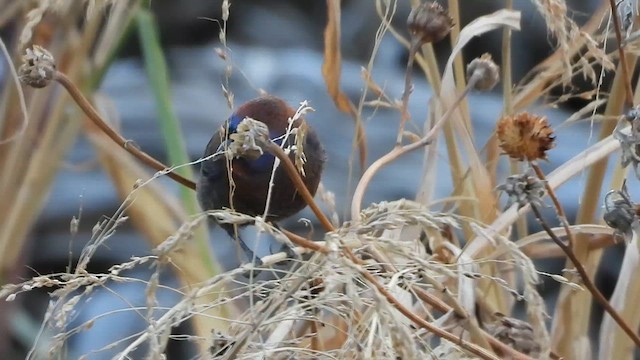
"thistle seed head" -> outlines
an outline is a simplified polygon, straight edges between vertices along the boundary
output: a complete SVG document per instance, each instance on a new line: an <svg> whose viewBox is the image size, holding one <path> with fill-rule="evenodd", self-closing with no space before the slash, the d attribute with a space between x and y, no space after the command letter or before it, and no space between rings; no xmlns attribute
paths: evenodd
<svg viewBox="0 0 640 360"><path fill-rule="evenodd" d="M508 155L513 158L520 160L528 160L530 161L547 158L546 152L555 146L554 142L555 136L553 131L550 127L546 117L523 112L512 116L504 116L498 121L497 128L497 134L501 149Z"/></svg>
<svg viewBox="0 0 640 360"><path fill-rule="evenodd" d="M410 33L413 39L421 44L427 43L438 42L447 36L453 26L453 19L449 16L447 11L438 3L428 1L421 4L410 12L407 21L407 25Z"/></svg>

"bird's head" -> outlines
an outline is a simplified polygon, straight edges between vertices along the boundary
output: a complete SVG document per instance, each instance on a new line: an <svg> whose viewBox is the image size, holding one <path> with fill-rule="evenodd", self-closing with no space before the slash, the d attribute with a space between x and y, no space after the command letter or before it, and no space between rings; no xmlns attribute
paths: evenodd
<svg viewBox="0 0 640 360"><path fill-rule="evenodd" d="M217 151L224 151L233 141L230 136L238 131L240 124L245 118L249 118L260 121L268 127L270 139L279 145L281 145L288 126L288 120L296 113L285 102L278 98L270 96L266 96L248 102L243 105L233 114L229 118L222 128L223 139ZM246 163L248 167L254 170L264 171L271 168L275 157L271 154L266 152L260 156L252 159L245 157L241 157L240 160Z"/></svg>

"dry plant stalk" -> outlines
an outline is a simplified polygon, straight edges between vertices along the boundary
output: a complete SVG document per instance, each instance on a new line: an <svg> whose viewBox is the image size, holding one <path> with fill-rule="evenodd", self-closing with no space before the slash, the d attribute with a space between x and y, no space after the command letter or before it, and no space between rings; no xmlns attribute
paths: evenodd
<svg viewBox="0 0 640 360"><path fill-rule="evenodd" d="M199 332L203 356L226 358L253 356L309 358L324 355L337 358L353 358L361 352L386 358L449 358L518 359L571 357L573 347L584 348L588 319L578 319L566 309L587 295L574 293L585 286L623 330L608 343L602 334L600 357L625 356L617 344L640 344L635 329L640 319L627 317L636 289L626 295L622 290L637 267L637 218L629 199L626 218L608 218L632 243L625 255L624 272L610 306L590 280L597 265L585 262L590 252L612 244L612 231L595 224L595 202L585 204L578 221L584 225L571 225L555 192L561 184L595 164L584 191L602 191L602 176L596 170L630 135L629 129L621 129L615 138L610 136L614 126L604 125L600 140L546 176L537 164L553 146L553 132L546 119L518 110L547 95L552 85L568 81L580 71L591 79L600 93L593 66L599 64L610 69L612 65L602 43L609 33L592 25L603 13L599 11L581 31L569 17L563 0L534 1L559 45L540 75L507 95L507 112L498 123L496 140L511 157L528 162L539 181L529 174L511 176L499 189L507 191L515 204L502 211L493 187L502 175L482 162L467 109L467 95L473 90L489 90L499 82L499 69L488 54L467 63L466 77L460 52L473 36L496 29L519 30L520 13L510 8L480 17L462 29L451 24L459 19L457 0L448 1L454 21L441 6L430 2L415 5L408 21L409 40L391 25L396 2L375 1L382 21L376 43L389 31L410 50L403 95L398 102L372 80L371 65L362 73L367 88L377 99L354 105L340 89L340 1L327 0L329 16L325 32L323 77L336 106L356 121L354 144L358 145L362 169L366 168L366 140L361 119L364 105L383 106L399 112L397 145L363 172L351 200L350 222L340 223L324 214L302 182L299 171L302 155L292 162L286 151L256 130L232 137L252 145L248 150L260 154L267 150L276 156L326 232L323 242L312 241L254 218L229 211L212 211L188 220L168 207L153 179L165 174L188 188L194 184L128 142L104 120L74 83L80 74L67 75L51 63L53 57L41 48L30 48L21 75L31 86L44 87L49 80L62 84L92 123L86 127L121 193L137 178L150 178L137 182L112 221L96 225L96 236L72 273L36 277L20 284L4 285L0 297L11 301L27 290L57 286L47 323L63 324L80 299L108 281L126 281L121 271L151 263L159 268L172 263L185 276L182 300L158 318L151 317L158 280L152 276L147 282L147 319L150 326L126 345L116 358L125 359L138 347L150 343L148 357L162 357L167 347L169 329L180 323L214 310L222 320L205 324L213 334ZM364 206L361 201L373 176L383 167L409 152L426 146L425 158L431 159L433 142L442 134L447 144L456 193L480 200L461 204L458 213L435 212L430 205L403 199ZM257 281L229 290L244 272L258 268L253 263L210 277L188 258L196 251L189 242L194 228L209 217L228 223L256 222L257 228L295 247L260 259L263 270L287 260L291 266L275 279ZM91 274L85 270L96 246L109 238L127 219L126 213L152 242L154 254L111 267L109 274ZM531 258L549 248L538 234L509 242L510 228L531 209L547 234L577 268L580 278L538 272ZM406 132L413 84L411 77L415 62L434 88L433 123L425 125L424 135ZM618 45L619 68L607 104L606 116L620 113L622 93L632 99L628 68L636 62ZM548 276L564 285L551 332L547 329L545 303L536 289L540 276ZM12 145L15 152L0 155L0 164L33 181L44 173L33 170L43 162L42 153L31 158L22 169L17 166L27 153L22 145ZM24 136L36 136L33 126L43 123L43 103L52 93L47 89L34 92ZM7 234L24 235L27 227L10 220L30 209L0 209L10 226L1 233L0 246L8 247ZM431 42L443 39L451 30L453 49L441 76ZM548 195L558 212L561 228L551 228L538 211ZM30 37L46 10L45 1L29 15L23 36ZM125 151L159 172L151 177L130 158L117 161ZM515 318L512 297L526 301L526 320ZM79 118L64 130L67 147L80 126ZM4 134L21 127L12 108L9 126L3 128ZM85 52L97 34L89 32L77 47ZM76 330L57 327L61 335L54 351ZM48 167L39 185L40 195L54 172ZM614 30L619 45L623 42L619 19L614 15ZM17 186L16 177L0 181L2 191ZM252 304L240 315L229 313L241 302ZM3 259L3 273L21 244ZM231 3L223 1L225 29ZM582 304L578 315L585 317L592 303ZM571 56L586 48L585 56L574 62ZM613 325L607 317L602 331L612 331ZM581 241L589 235L604 236L598 241ZM234 97L227 85L224 90L230 105ZM52 153L60 160L64 149L60 146ZM59 126L60 106L51 121ZM59 53L58 44L48 44L53 53ZM522 277L523 284L517 285L513 272ZM562 343L568 334L578 339ZM153 226L161 215L163 227ZM220 39L226 48L225 30ZM51 144L52 134L42 144Z"/></svg>

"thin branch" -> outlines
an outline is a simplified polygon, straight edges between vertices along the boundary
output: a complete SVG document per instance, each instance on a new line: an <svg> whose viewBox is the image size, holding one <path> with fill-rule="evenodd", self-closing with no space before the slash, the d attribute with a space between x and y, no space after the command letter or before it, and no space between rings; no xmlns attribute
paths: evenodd
<svg viewBox="0 0 640 360"><path fill-rule="evenodd" d="M391 162L404 155L419 148L429 144L438 131L452 115L458 106L470 91L480 79L476 76L472 76L469 81L464 91L456 100L453 104L430 130L426 135L419 140L413 143L407 145L401 146L396 145L391 151L374 162L364 173L357 186L352 199L351 210L351 216L352 220L356 220L361 210L361 205L364 194L370 182L375 174L382 168Z"/></svg>
<svg viewBox="0 0 640 360"><path fill-rule="evenodd" d="M167 176L179 183L191 189L195 190L196 186L194 182L185 178L172 170L161 162L141 150L130 141L124 138L107 124L107 122L103 119L75 85L63 72L56 71L54 79L63 86L91 121L105 133L110 138L121 147L137 158L145 164L156 170L167 174Z"/></svg>
<svg viewBox="0 0 640 360"><path fill-rule="evenodd" d="M534 170L539 179L543 181L546 190L548 195L551 199L557 212L559 218L566 233L568 239L569 247L572 247L575 242L565 213L562 206L559 201L554 191L549 184L544 173L536 162L533 161L529 163Z"/></svg>
<svg viewBox="0 0 640 360"><path fill-rule="evenodd" d="M598 301L605 310L616 322L635 344L638 347L640 347L640 338L628 325L611 305L604 296L591 281L587 272L578 259L571 248L560 239L556 235L543 219L537 205L530 203L532 211L539 223L552 239L564 252L571 261L578 272L584 285L591 293L596 301Z"/></svg>
<svg viewBox="0 0 640 360"><path fill-rule="evenodd" d="M297 190L314 213L326 231L330 232L335 230L330 220L326 216L315 202L312 195L306 186L294 164L281 147L274 143L273 141L269 140L255 139L260 141L261 145L269 152L278 158L287 173L289 177L296 187Z"/></svg>
<svg viewBox="0 0 640 360"><path fill-rule="evenodd" d="M289 238L291 242L303 248L305 248L315 252L319 252L327 255L330 251L327 247L322 245L318 242L310 240L289 231L284 229L280 230ZM272 254L272 256L277 254Z"/></svg>
<svg viewBox="0 0 640 360"><path fill-rule="evenodd" d="M450 333L430 323L407 308L403 305L385 288L377 280L372 274L362 268L358 268L361 275L377 289L379 293L383 295L387 300L392 305L401 313L417 325L432 333L457 345L479 357L485 359L500 359L477 345L465 341L460 337ZM344 248L344 254L355 263L363 261L354 255L349 248Z"/></svg>
<svg viewBox="0 0 640 360"><path fill-rule="evenodd" d="M401 118L396 143L396 147L401 147L404 130L406 122L411 118L408 109L408 104L410 96L413 90L412 87L412 78L413 66L416 55L421 46L422 42L416 37L413 36L410 44L408 61L406 66L404 90L402 95L401 104Z"/></svg>
<svg viewBox="0 0 640 360"><path fill-rule="evenodd" d="M623 47L623 42L621 32L621 28L620 21L618 15L617 6L614 0L608 0L611 8L611 15L613 19L615 33L620 60L620 64L622 68L622 73L624 78L625 92L625 97L627 102L629 106L633 106L633 91L631 85L631 78L629 75L629 71L625 54Z"/></svg>

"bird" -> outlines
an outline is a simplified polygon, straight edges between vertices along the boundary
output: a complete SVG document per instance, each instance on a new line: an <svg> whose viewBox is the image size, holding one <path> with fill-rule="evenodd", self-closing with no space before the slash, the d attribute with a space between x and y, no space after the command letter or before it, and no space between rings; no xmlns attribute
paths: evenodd
<svg viewBox="0 0 640 360"><path fill-rule="evenodd" d="M257 157L240 156L229 161L223 153L230 142L230 135L236 132L239 124L248 117L261 122L268 127L271 140L282 146L282 137L286 132L289 125L289 119L293 117L296 111L280 98L272 95L264 95L243 103L214 133L206 147L196 188L198 202L204 211L228 208L240 213L252 216L263 216L265 209L275 158L272 154L266 151ZM265 220L277 226L277 222L294 215L305 207L306 203L281 165L275 170L271 199ZM303 166L302 180L311 194L315 195L320 182L326 159L326 153L315 131L307 123L302 148L306 161ZM249 259L258 259L240 237L235 225L226 223L218 223L231 237L236 240ZM290 135L284 148L294 145L294 135ZM301 118L293 123L292 128L299 128L305 120ZM294 151L289 151L289 157L294 160Z"/></svg>

